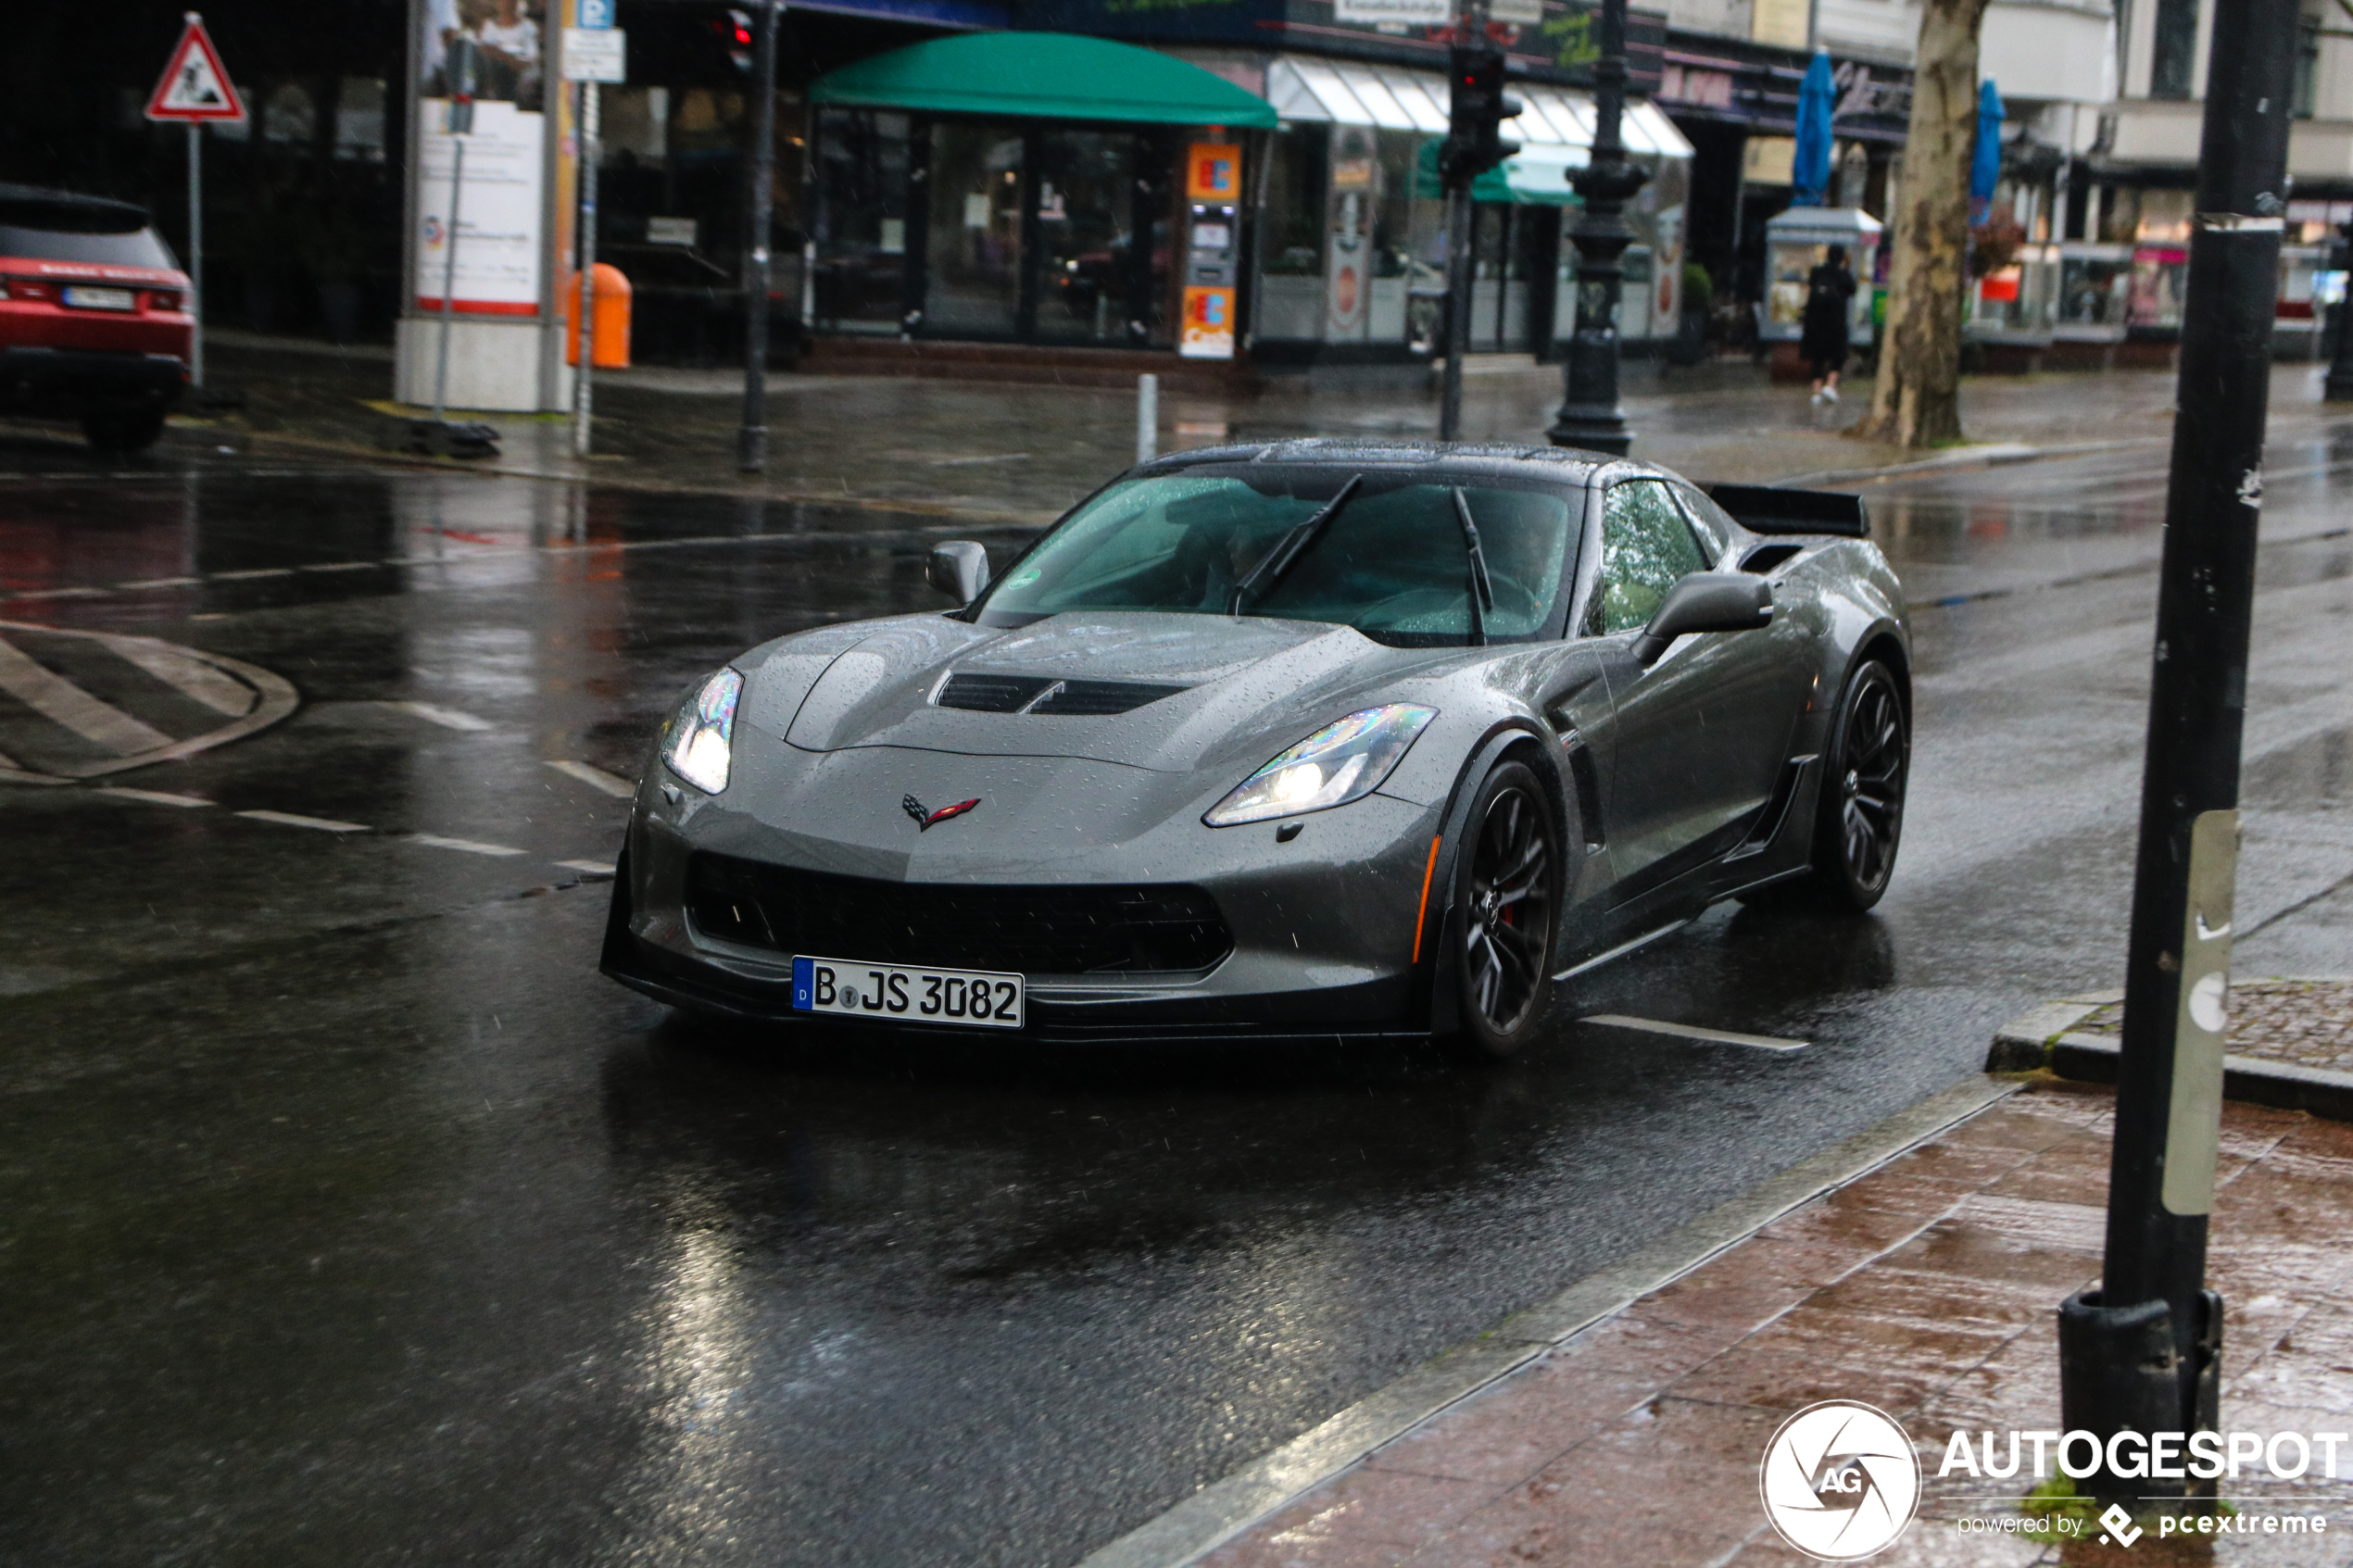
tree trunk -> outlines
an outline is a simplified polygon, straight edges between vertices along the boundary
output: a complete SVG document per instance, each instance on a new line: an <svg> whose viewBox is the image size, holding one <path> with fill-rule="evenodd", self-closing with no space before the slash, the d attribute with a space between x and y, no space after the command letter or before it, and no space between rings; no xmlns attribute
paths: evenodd
<svg viewBox="0 0 2353 1568"><path fill-rule="evenodd" d="M1891 214L1894 250L1889 305L1870 414L1861 430L1867 435L1912 448L1949 443L1961 439L1957 399L1969 177L1977 105L1979 38L1987 0L1924 0L1898 209Z"/></svg>

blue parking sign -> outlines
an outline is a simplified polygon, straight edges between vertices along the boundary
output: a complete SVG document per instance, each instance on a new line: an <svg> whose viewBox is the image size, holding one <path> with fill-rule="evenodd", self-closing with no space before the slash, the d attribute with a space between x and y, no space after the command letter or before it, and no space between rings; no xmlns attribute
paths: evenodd
<svg viewBox="0 0 2353 1568"><path fill-rule="evenodd" d="M576 0L575 27L585 31L600 31L611 29L614 25L614 0Z"/></svg>

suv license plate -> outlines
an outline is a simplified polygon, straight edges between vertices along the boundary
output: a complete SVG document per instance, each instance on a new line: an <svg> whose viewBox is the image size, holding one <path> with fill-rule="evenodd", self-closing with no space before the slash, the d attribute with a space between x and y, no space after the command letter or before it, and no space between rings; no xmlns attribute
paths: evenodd
<svg viewBox="0 0 2353 1568"><path fill-rule="evenodd" d="M942 1023L1015 1029L1023 1027L1025 993L1023 974L925 969L798 955L793 961L793 1010L884 1021Z"/></svg>
<svg viewBox="0 0 2353 1568"><path fill-rule="evenodd" d="M69 285L61 290L61 303L69 307L119 311L132 311L136 308L135 292L127 289Z"/></svg>

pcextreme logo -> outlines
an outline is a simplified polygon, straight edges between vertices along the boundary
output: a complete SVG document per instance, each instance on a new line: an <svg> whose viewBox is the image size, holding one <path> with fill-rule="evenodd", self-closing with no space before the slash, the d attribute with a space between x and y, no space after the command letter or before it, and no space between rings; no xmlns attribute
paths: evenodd
<svg viewBox="0 0 2353 1568"><path fill-rule="evenodd" d="M1760 1468L1760 1493L1767 1516L1781 1538L1796 1550L1822 1562L1850 1562L1867 1558L1895 1543L1914 1518L1921 1493L1920 1468L1909 1436L1898 1423L1873 1406L1848 1400L1828 1400L1803 1409L1784 1422L1768 1444Z"/></svg>

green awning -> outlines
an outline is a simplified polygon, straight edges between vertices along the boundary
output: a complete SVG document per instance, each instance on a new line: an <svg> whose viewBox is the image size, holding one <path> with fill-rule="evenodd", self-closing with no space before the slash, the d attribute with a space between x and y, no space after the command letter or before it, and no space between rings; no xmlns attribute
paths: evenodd
<svg viewBox="0 0 2353 1568"><path fill-rule="evenodd" d="M831 71L812 83L812 97L818 104L964 115L1273 129L1277 113L1267 101L1195 66L1149 49L1096 38L1053 32L992 31L949 36L908 46Z"/></svg>
<svg viewBox="0 0 2353 1568"><path fill-rule="evenodd" d="M1582 204L1567 182L1569 174L1588 161L1584 150L1548 144L1528 145L1499 167L1482 172L1473 181L1473 200L1483 203L1578 207ZM1438 165L1441 139L1433 138L1424 141L1417 155L1416 194L1422 199L1441 199L1444 194Z"/></svg>

